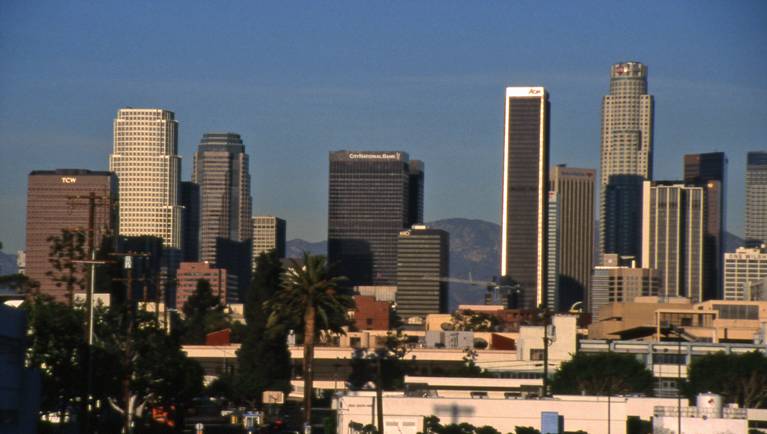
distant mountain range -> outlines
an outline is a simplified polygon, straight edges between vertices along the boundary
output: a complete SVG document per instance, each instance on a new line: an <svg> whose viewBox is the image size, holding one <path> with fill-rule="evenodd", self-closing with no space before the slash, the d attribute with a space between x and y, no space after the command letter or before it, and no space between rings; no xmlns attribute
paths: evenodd
<svg viewBox="0 0 767 434"><path fill-rule="evenodd" d="M427 223L428 226L445 230L450 234L450 277L456 279L475 280L479 282L488 281L499 275L500 255L500 225L482 220L459 218L450 218ZM449 303L451 310L459 304L481 304L484 300L485 286L480 283L473 285L452 282L450 286ZM310 242L299 239L295 239L287 242L286 250L289 257L299 257L304 250L314 254L326 254L327 248L327 241ZM724 247L727 252L735 251L739 247L743 247L744 239L725 231L724 240Z"/></svg>
<svg viewBox="0 0 767 434"><path fill-rule="evenodd" d="M488 281L499 273L500 225L490 222L460 218L452 218L427 223L428 226L445 230L450 234L450 277L454 278L467 279L471 278L480 281ZM449 304L451 309L460 304L475 304L483 302L484 292L484 285L476 286L457 283L450 283ZM286 242L286 253L288 257L300 257L303 251L307 251L313 254L326 254L327 248L327 241L311 242L300 239L296 239Z"/></svg>

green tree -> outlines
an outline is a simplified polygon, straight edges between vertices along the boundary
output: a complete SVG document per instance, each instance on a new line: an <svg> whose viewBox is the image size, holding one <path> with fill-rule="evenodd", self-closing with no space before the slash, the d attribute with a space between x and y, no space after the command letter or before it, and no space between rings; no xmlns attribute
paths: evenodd
<svg viewBox="0 0 767 434"><path fill-rule="evenodd" d="M452 314L449 330L464 331L487 332L497 331L500 325L500 321L497 316L484 312L476 312L470 310L456 311Z"/></svg>
<svg viewBox="0 0 767 434"><path fill-rule="evenodd" d="M263 390L280 390L287 393L290 387L290 354L287 348L287 329L275 327L271 329L267 329L267 315L264 304L272 298L281 289L283 268L276 251L273 250L267 253L262 253L256 260L256 266L250 289L246 296L244 311L246 322L244 327L241 346L237 353L239 369L237 375L237 398L244 400L260 406Z"/></svg>
<svg viewBox="0 0 767 434"><path fill-rule="evenodd" d="M517 426L515 428L515 434L541 434L541 432L533 427Z"/></svg>
<svg viewBox="0 0 767 434"><path fill-rule="evenodd" d="M722 395L726 402L735 403L744 408L765 408L767 404L767 356L757 351L740 354L729 354L721 352L704 356L693 360L690 366L688 381L684 388L687 394L691 397L704 392L713 392Z"/></svg>
<svg viewBox="0 0 767 434"><path fill-rule="evenodd" d="M640 393L651 394L653 383L652 373L639 361L632 355L608 352L604 353L581 353L574 354L571 360L563 363L554 375L551 384L552 393L569 394L581 394L598 395Z"/></svg>
<svg viewBox="0 0 767 434"><path fill-rule="evenodd" d="M42 377L41 413L45 414L56 413L61 421L65 421L69 419L76 400L82 395L84 383L84 341L83 328L84 316L82 311L55 301L49 296L39 295L23 305L27 312L29 345L26 360L27 366L40 369Z"/></svg>
<svg viewBox="0 0 767 434"><path fill-rule="evenodd" d="M229 319L220 300L220 296L212 293L210 282L205 279L199 279L195 291L187 300L182 309L184 314L183 337L184 344L204 344L207 333L227 328L229 327Z"/></svg>
<svg viewBox="0 0 767 434"><path fill-rule="evenodd" d="M291 266L285 271L282 289L266 304L270 314L267 327L280 329L293 322L294 318L302 318L299 330L303 333L304 420L310 423L313 386L313 365L315 336L323 329L342 333L340 318L346 319L349 308L353 308L353 299L339 291L339 282L343 279L331 275L324 256L315 256L304 252L302 263L292 260ZM320 327L316 327L318 320Z"/></svg>
<svg viewBox="0 0 767 434"><path fill-rule="evenodd" d="M79 264L74 261L87 259L86 248L85 244L86 240L86 236L84 231L63 229L60 236L52 236L47 239L50 244L49 261L53 269L46 273L53 281L56 288L65 288L67 300L71 306L74 302L74 293L76 290L83 291L86 289L86 266L83 264Z"/></svg>
<svg viewBox="0 0 767 434"><path fill-rule="evenodd" d="M183 408L202 391L202 369L198 363L188 358L181 348L181 344L177 336L167 334L156 321L154 315L148 312L135 310L126 304L111 307L100 316L96 326L96 345L99 350L97 359L113 361L101 375L110 377L103 392L109 405L123 418L123 434L131 433L134 420L141 421L148 407L161 406L168 408L174 406Z"/></svg>

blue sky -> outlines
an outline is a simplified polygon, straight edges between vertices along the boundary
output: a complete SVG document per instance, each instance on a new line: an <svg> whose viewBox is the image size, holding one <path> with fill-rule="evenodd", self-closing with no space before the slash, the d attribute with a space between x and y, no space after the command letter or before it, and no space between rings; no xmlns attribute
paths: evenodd
<svg viewBox="0 0 767 434"><path fill-rule="evenodd" d="M27 173L32 170L66 167L106 169L112 141L112 119L120 106L161 107L174 111L180 124L180 148L185 179L189 178L193 151L204 131L231 131L241 133L251 158L254 213L278 215L288 219L288 238L325 239L328 151L340 149L401 149L426 162L426 220L463 216L498 222L501 172L503 88L508 85L542 85L548 87L552 107L551 162L598 169L600 102L608 88L610 64L623 60L639 60L649 66L649 86L656 99L655 170L656 179L681 178L682 155L691 152L725 151L729 157L728 226L736 234L742 233L745 152L767 148L767 1L650 2L521 2L423 2L69 1L0 1L0 237L9 252L23 247Z"/></svg>

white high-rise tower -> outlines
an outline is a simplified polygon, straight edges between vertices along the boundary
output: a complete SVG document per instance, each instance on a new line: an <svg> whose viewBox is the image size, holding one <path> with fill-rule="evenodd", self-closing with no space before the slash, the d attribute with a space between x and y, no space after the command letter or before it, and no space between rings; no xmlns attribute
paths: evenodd
<svg viewBox="0 0 767 434"><path fill-rule="evenodd" d="M177 153L178 126L173 112L160 109L123 108L118 111L113 125L114 131L113 152L110 156L110 170L116 174L118 179L119 234L126 236L154 236L162 238L164 247L168 249L180 249L182 244L181 221L182 217L179 190L181 160Z"/></svg>

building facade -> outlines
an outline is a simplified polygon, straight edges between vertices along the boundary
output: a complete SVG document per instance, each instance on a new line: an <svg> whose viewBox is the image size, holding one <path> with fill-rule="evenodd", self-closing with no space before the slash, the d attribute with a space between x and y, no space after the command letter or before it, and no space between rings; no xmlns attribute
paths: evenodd
<svg viewBox="0 0 767 434"><path fill-rule="evenodd" d="M252 237L252 225L251 221L252 205L250 190L249 159L239 133L205 133L202 138L194 155L193 182L200 186L200 220L199 227L200 259L204 261L214 261L216 256L216 243L218 238L244 242Z"/></svg>
<svg viewBox="0 0 767 434"><path fill-rule="evenodd" d="M173 112L160 109L123 108L119 110L113 124L114 132L113 152L110 156L110 169L118 177L119 193L119 234L126 236L154 236L162 238L165 248L169 250L168 258L173 257L173 252L177 261L181 253L182 243L182 207L180 203L180 187L181 160L177 148L178 125Z"/></svg>
<svg viewBox="0 0 767 434"><path fill-rule="evenodd" d="M724 300L767 300L767 248L761 248L739 248L734 252L724 253Z"/></svg>
<svg viewBox="0 0 767 434"><path fill-rule="evenodd" d="M593 169L574 168L558 165L551 168L550 179L550 190L556 193L558 204L559 223L558 228L559 247L558 270L558 304L557 309L566 310L579 301L583 302L589 291L593 266L594 246L594 193L596 173Z"/></svg>
<svg viewBox="0 0 767 434"><path fill-rule="evenodd" d="M545 304L548 309L555 311L559 310L560 300L560 287L559 289L560 266L562 258L561 251L561 209L557 193L554 191L549 191L548 196L548 219L547 242L547 277L545 299Z"/></svg>
<svg viewBox="0 0 767 434"><path fill-rule="evenodd" d="M705 214L704 219L706 223L704 238L703 299L722 299L722 263L724 251L723 238L726 225L726 184L727 158L723 152L712 152L714 153L690 154L684 156L684 180L686 184L693 185L703 188L705 205Z"/></svg>
<svg viewBox="0 0 767 434"><path fill-rule="evenodd" d="M199 242L200 220L200 194L199 185L193 182L186 181L181 183L181 203L184 208L182 213L183 239L183 253L182 260L185 262L195 262L199 260Z"/></svg>
<svg viewBox="0 0 767 434"><path fill-rule="evenodd" d="M286 255L286 221L277 217L271 216L256 216L252 218L253 248L252 256L254 272L256 260L260 254L274 250L279 258L284 258Z"/></svg>
<svg viewBox="0 0 767 434"><path fill-rule="evenodd" d="M658 270L662 278L659 296L682 296L690 298L694 302L703 301L704 287L704 246L705 222L705 207L704 188L671 181L667 182L645 181L643 195L642 266Z"/></svg>
<svg viewBox="0 0 767 434"><path fill-rule="evenodd" d="M177 272L176 308L181 310L189 298L195 293L199 280L207 280L210 284L212 294L220 299L222 304L226 304L228 299L227 294L235 284L228 274L226 269L213 267L209 262L181 262Z"/></svg>
<svg viewBox="0 0 767 434"><path fill-rule="evenodd" d="M449 234L443 230L429 228L423 225L414 225L410 230L400 231L397 246L397 274L396 309L398 314L404 319L415 317L424 317L428 314L447 312L448 284L446 280L449 276Z"/></svg>
<svg viewBox="0 0 767 434"><path fill-rule="evenodd" d="M647 79L647 67L639 62L630 61L614 64L610 72L610 91L602 100L601 145L600 167L599 248L600 257L606 253L616 253L623 256L640 257L641 231L641 205L642 181L652 179L653 133L653 96L648 94Z"/></svg>
<svg viewBox="0 0 767 434"><path fill-rule="evenodd" d="M352 151L338 151L330 153L328 220L328 249L329 263L335 266L334 272L348 278L346 282L349 286L362 285L391 285L397 282L397 241L399 233L412 222L421 223L423 206L423 164L415 160L410 160L407 153L395 151L372 152ZM413 186L413 182L420 184Z"/></svg>
<svg viewBox="0 0 767 434"><path fill-rule="evenodd" d="M547 274L547 231L548 209L547 204L548 190L549 140L549 107L548 94L543 87L507 87L505 95L505 107L501 231L501 275L514 280L520 285L519 308L532 308L544 303Z"/></svg>
<svg viewBox="0 0 767 434"><path fill-rule="evenodd" d="M603 265L594 267L591 289L588 304L588 311L592 313L595 320L599 319L599 313L602 307L610 303L621 302L631 302L637 297L658 295L662 281L657 270L637 267L635 260L628 265L621 264L616 254L606 254L603 259Z"/></svg>
<svg viewBox="0 0 767 434"><path fill-rule="evenodd" d="M746 204L745 231L746 247L756 247L767 243L767 151L761 151L759 152L748 152L747 157L746 184Z"/></svg>
<svg viewBox="0 0 767 434"><path fill-rule="evenodd" d="M28 178L27 210L26 225L25 274L31 279L39 283L41 292L52 296L61 301L68 300L67 286L62 280L67 272L56 270L51 261L52 236L66 243L68 236L63 234L64 230L73 236L69 241L76 251L80 251L78 259L87 259L90 194L94 196L94 247L99 248L104 237L111 235L118 229L117 216L114 210L118 187L116 177L110 172L75 169L60 169L35 171L31 172ZM86 266L75 266L73 291L84 291L87 287Z"/></svg>

